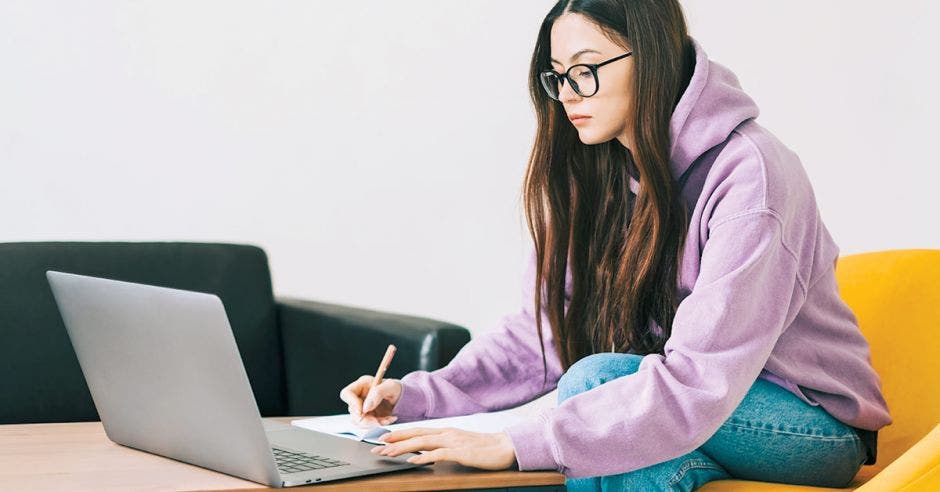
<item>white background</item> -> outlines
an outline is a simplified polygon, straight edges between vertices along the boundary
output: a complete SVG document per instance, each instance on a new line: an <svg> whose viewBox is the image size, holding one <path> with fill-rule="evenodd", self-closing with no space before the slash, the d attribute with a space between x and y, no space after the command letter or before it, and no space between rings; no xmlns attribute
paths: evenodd
<svg viewBox="0 0 940 492"><path fill-rule="evenodd" d="M532 0L293 2L169 1L0 1L0 241L65 240L227 241L260 245L269 254L275 293L432 317L460 324L477 334L493 329L501 316L519 309L522 259L530 244L518 196L535 125L526 87L528 64L539 23L553 2ZM731 68L761 108L759 121L799 154L814 185L823 218L844 254L895 248L940 248L937 188L937 54L940 11L937 2L810 1L767 2L701 0L684 2L691 31L711 58Z"/></svg>

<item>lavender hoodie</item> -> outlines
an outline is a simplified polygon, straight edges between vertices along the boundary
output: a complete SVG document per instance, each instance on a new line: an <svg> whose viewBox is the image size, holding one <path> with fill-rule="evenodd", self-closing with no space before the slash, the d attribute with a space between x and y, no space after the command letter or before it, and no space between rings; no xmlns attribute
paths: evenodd
<svg viewBox="0 0 940 492"><path fill-rule="evenodd" d="M645 355L636 373L613 380L543 411L537 418L507 428L521 470L554 469L570 477L608 475L635 470L686 454L701 446L733 412L757 377L772 381L812 405L819 405L840 421L861 429L876 430L892 422L877 377L870 364L869 346L858 329L856 317L840 296L833 271L840 251L820 217L814 192L798 156L754 120L760 111L729 69L709 59L695 39L695 71L671 118L671 173L681 183L691 214L678 283L679 303L664 355ZM403 393L393 412L401 422L505 409L525 403L554 389L562 373L546 312L542 312L549 386L543 386L543 366L534 319L534 253L530 252L522 281L522 306L519 312L504 316L495 329L471 340L447 366L433 372L415 371L402 377Z"/></svg>

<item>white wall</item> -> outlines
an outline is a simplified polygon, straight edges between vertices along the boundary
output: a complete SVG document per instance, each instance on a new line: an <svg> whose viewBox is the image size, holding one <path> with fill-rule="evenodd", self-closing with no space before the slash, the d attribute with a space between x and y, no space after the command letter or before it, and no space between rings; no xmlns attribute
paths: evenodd
<svg viewBox="0 0 940 492"><path fill-rule="evenodd" d="M478 333L492 329L502 315L518 309L520 264L529 242L518 198L534 125L526 88L528 62L538 25L553 1L364 1L354 2L102 1L0 1L0 241L55 240L175 240L247 242L263 246L270 258L276 293L429 316L459 323ZM933 2L768 1L684 1L692 31L712 58L732 68L762 108L761 122L799 153L813 181L824 219L845 254L878 249L940 246L937 224L935 115L940 108L934 55L940 12Z"/></svg>
<svg viewBox="0 0 940 492"><path fill-rule="evenodd" d="M940 200L937 195L940 161L937 155L940 73L936 60L940 39L940 2L908 0L902 2L793 0L785 2L756 2L744 0L699 0L683 2L693 35L701 39L709 57L732 68L761 109L759 121L799 154L814 186L822 216L844 255L866 251L902 248L940 248Z"/></svg>

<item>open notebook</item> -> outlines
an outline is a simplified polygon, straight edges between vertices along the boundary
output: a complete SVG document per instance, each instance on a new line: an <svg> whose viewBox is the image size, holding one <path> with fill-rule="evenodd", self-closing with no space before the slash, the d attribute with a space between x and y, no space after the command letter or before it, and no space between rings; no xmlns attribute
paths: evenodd
<svg viewBox="0 0 940 492"><path fill-rule="evenodd" d="M343 414L292 420L290 424L308 429L375 444L385 444L377 439L388 431L418 427L428 427L433 428L452 427L475 432L499 432L511 425L524 420L525 416L511 410L506 410L497 412L481 413L463 416L433 419L402 423L398 423L370 428L359 428L349 414Z"/></svg>

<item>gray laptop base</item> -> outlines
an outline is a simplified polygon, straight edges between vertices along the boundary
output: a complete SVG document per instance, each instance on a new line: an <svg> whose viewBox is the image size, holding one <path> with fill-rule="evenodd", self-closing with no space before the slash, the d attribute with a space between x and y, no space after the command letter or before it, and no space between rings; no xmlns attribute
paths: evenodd
<svg viewBox="0 0 940 492"><path fill-rule="evenodd" d="M371 454L373 445L261 418L221 300L217 295L47 270L47 277L107 436L116 443L274 487L301 485L419 467L406 461L412 453L393 458Z"/></svg>

